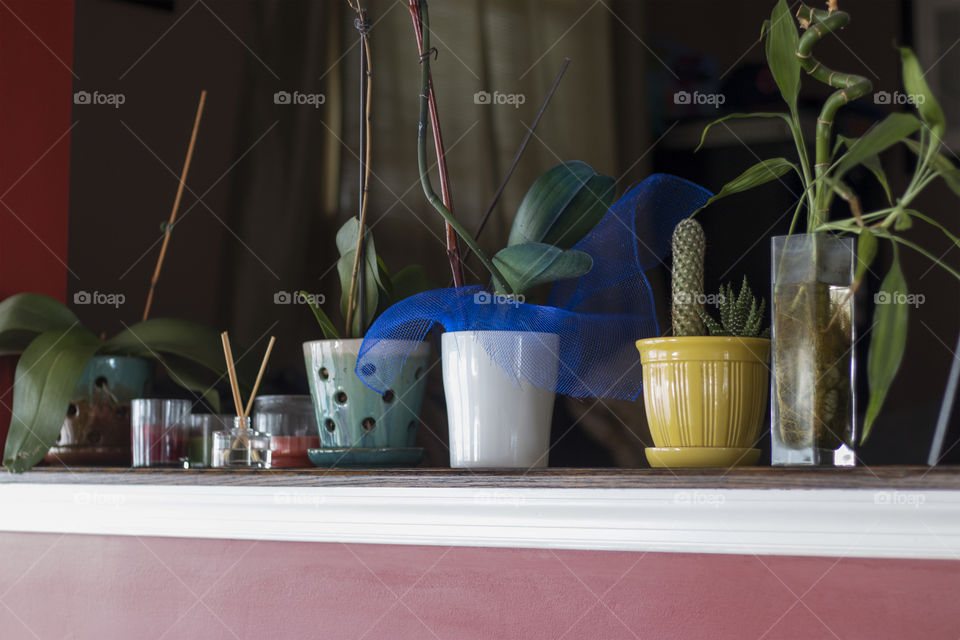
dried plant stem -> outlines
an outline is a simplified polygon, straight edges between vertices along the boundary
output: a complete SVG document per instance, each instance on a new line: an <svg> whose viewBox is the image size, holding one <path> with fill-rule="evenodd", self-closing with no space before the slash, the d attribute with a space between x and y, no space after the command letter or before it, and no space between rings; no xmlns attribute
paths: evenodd
<svg viewBox="0 0 960 640"><path fill-rule="evenodd" d="M570 58L564 58L562 65L534 120L523 139L519 148L507 172L498 188L479 225L474 235L474 239L478 240L503 192L515 170L554 94L570 62ZM465 254L463 259L466 260L469 255L469 249Z"/></svg>
<svg viewBox="0 0 960 640"><path fill-rule="evenodd" d="M271 336L263 359L254 385L243 413L243 417L249 417L257 393L270 357L275 341L275 337Z"/></svg>
<svg viewBox="0 0 960 640"><path fill-rule="evenodd" d="M448 211L453 212L452 194L439 119L437 103L431 76L428 70L427 77L427 98L431 125L440 180L442 202ZM445 222L445 237L447 253L450 264L455 288L464 285L463 262L460 252L457 234L454 228L449 222ZM421 0L409 0L408 5L415 32L419 55L421 62L425 55L429 55L430 51L424 51L423 42L423 26L421 18ZM423 1L424 8L427 3Z"/></svg>
<svg viewBox="0 0 960 640"><path fill-rule="evenodd" d="M164 237L157 263L151 280L142 320L146 321L149 317L155 290L161 272L162 266L169 244L173 228L181 201L195 146L198 130L202 115L207 91L202 89L186 156L171 213L164 232Z"/></svg>
<svg viewBox="0 0 960 640"><path fill-rule="evenodd" d="M362 152L359 228L355 258L353 263L347 310L346 325L347 334L350 330L355 310L363 318L365 314L363 307L364 303L364 289L367 284L364 279L359 277L361 260L364 253L364 245L369 186L371 171L371 124L372 78L371 54L366 13L358 4L349 3L358 15L355 23L360 34L362 44L361 55L361 91L360 106L362 115L361 132L361 141L364 148Z"/></svg>

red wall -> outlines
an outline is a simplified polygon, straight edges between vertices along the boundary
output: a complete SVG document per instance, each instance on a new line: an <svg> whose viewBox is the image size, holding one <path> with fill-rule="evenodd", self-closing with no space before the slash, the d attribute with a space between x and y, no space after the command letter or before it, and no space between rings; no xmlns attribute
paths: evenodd
<svg viewBox="0 0 960 640"><path fill-rule="evenodd" d="M960 585L960 562L461 548L202 540L38 534L1 534L0 539L0 636L4 639L215 639L386 638L393 640L432 638L491 639L587 638L608 640L645 638L750 639L889 638L956 639L960 634L960 613L956 603Z"/></svg>
<svg viewBox="0 0 960 640"><path fill-rule="evenodd" d="M66 293L69 180L69 150L72 100L73 0L4 0L0 5L0 300L16 292L31 291L45 293L62 300ZM0 445L5 439L12 401L11 387L15 358L0 358Z"/></svg>

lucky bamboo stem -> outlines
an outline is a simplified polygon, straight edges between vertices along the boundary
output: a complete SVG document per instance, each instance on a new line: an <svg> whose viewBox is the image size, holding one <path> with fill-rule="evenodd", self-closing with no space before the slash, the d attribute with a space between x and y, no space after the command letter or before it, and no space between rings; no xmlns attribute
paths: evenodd
<svg viewBox="0 0 960 640"><path fill-rule="evenodd" d="M195 146L198 130L202 115L207 91L202 89L186 156L171 213L166 227L159 257L151 280L142 320L146 321L149 317L155 290L160 274L180 205Z"/></svg>
<svg viewBox="0 0 960 640"><path fill-rule="evenodd" d="M829 206L833 191L832 187L822 180L830 164L832 149L832 129L836 112L842 106L871 92L872 84L867 78L858 75L838 72L827 67L812 56L812 48L826 35L845 27L850 21L849 14L833 9L825 11L813 9L802 3L796 15L800 24L806 30L799 40L797 55L804 70L818 81L837 89L825 102L818 118L816 132L815 178L817 182L815 190L815 208L808 213L808 232L827 222L829 214Z"/></svg>

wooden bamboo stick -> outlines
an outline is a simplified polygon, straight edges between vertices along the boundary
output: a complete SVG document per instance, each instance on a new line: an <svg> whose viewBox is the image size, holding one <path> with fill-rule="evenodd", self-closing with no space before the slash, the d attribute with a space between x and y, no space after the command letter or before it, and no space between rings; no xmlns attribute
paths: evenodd
<svg viewBox="0 0 960 640"><path fill-rule="evenodd" d="M275 337L271 336L254 385L242 417L249 417L252 407L269 359L275 342Z"/></svg>
<svg viewBox="0 0 960 640"><path fill-rule="evenodd" d="M221 335L229 380L237 414L240 418L244 417L243 410L243 406L238 384L234 361L229 339L228 332L224 331Z"/></svg>
<svg viewBox="0 0 960 640"><path fill-rule="evenodd" d="M164 237L157 263L152 276L142 319L147 320L149 316L156 287L170 240L173 226L176 220L193 154L199 126L203 111L207 91L202 89L185 160L171 213L164 233Z"/></svg>

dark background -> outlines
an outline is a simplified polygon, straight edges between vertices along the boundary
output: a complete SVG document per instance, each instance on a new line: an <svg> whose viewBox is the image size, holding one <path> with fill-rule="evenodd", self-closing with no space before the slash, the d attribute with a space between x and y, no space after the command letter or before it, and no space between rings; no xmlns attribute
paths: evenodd
<svg viewBox="0 0 960 640"><path fill-rule="evenodd" d="M198 145L152 315L183 317L226 329L258 359L270 333L279 338L264 392L307 392L299 343L321 337L306 307L273 304L274 293L304 288L322 293L334 309L339 295L330 267L335 257L333 233L356 209L356 35L350 10L342 1L186 0L147 2L76 0L75 89L125 94L122 107L74 107L71 155L70 292L93 291L124 294L122 307L72 305L87 325L110 334L139 319L159 247L161 224L169 215L200 88L210 91ZM764 121L741 121L711 137L703 151L693 153L703 125L726 112L783 109L765 66L758 30L774 3L768 0L595 2L560 1L496 2L437 0L431 3L438 48L435 76L447 142L465 140L450 156L457 211L472 226L482 213L564 55L574 60L543 122L544 147L528 150L483 243L492 248L505 238L511 214L531 179L560 160L580 158L618 179L618 192L653 172L670 172L715 190L761 158L794 155L786 130ZM447 286L448 271L437 237L443 228L415 185L416 61L407 8L382 1L369 3L374 25L375 165L382 180L373 196L379 249L393 269L413 261L426 265L434 286ZM925 458L960 325L957 282L917 254L902 252L907 282L925 301L911 314L908 352L873 436L860 455L868 463L921 463ZM897 44L914 45L948 116L959 122L960 9L932 15L932 5L894 0L843 0L840 7L854 16L850 28L818 45L815 55L836 69L867 75L877 92L901 90ZM756 291L769 291L769 236L786 232L799 184L788 177L719 204L700 216L708 236L708 291L746 274ZM558 404L552 465L643 465L642 448L649 440L640 403L563 401ZM432 380L421 431L430 464L444 465L445 423L440 384ZM896 107L866 98L840 112L836 131L854 137ZM937 182L913 205L960 235L955 195ZM470 99L477 89L524 86L527 102L514 112L482 110ZM885 246L862 295L857 356L864 370L870 318L868 301L890 262ZM325 93L323 109L292 111L272 104L271 91L292 86ZM908 236L958 268L960 251L919 225ZM883 159L895 193L904 189L911 168L906 154L896 150ZM675 104L675 91L720 92L726 101L719 109ZM826 88L805 80L800 109L811 130ZM851 177L866 208L882 206L882 193L868 173ZM663 291L666 267L650 279ZM865 375L860 375L861 408L866 407ZM960 437L955 419L948 447Z"/></svg>

